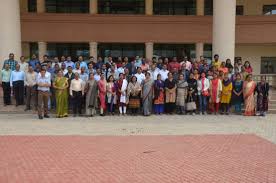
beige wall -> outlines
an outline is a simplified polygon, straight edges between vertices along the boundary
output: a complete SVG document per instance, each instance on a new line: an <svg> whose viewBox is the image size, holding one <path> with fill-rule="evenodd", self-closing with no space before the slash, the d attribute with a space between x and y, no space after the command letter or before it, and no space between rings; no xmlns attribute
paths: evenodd
<svg viewBox="0 0 276 183"><path fill-rule="evenodd" d="M262 15L263 13L263 5L267 5L276 4L276 0L237 0L237 5L243 5L244 7L244 15Z"/></svg>
<svg viewBox="0 0 276 183"><path fill-rule="evenodd" d="M276 45L236 45L235 56L238 57L242 57L243 62L247 60L250 61L251 64L254 69L253 72L255 74L260 74L261 57L276 57Z"/></svg>

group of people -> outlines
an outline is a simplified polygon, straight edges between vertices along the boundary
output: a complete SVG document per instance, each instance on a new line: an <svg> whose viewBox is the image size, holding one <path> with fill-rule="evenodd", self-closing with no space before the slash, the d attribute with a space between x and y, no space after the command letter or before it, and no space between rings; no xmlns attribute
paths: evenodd
<svg viewBox="0 0 276 183"><path fill-rule="evenodd" d="M112 57L98 58L91 57L86 61L80 55L74 63L70 56L55 57L51 61L46 54L41 62L35 54L27 63L22 55L19 62L14 60L14 54L10 53L9 59L5 60L0 76L3 89L4 105L11 105L11 96L15 97L16 105L26 105L26 110L37 109L39 119L48 118L49 108L56 108L56 117L60 118L69 116L68 110L72 109L74 117L78 115L93 116L98 113L102 116L108 114L133 115L142 114L146 116L153 114L198 114L202 115L211 114L223 114L228 115L232 105L236 114L241 114L244 107L244 115L248 116L259 115L264 116L268 110L269 85L264 76L257 84L252 78L253 69L248 61L237 60L233 65L229 58L225 62L219 60L219 55L215 55L213 61L209 62L203 56L198 60L185 57L180 60L176 57L170 58L157 58L147 59L137 56L131 60L127 57L118 57L115 62ZM257 107L255 103L255 93L257 97Z"/></svg>

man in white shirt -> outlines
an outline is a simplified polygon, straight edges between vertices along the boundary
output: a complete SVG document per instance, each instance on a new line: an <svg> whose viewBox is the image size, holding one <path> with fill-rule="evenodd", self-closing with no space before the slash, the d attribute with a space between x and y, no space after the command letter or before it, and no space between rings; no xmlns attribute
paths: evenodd
<svg viewBox="0 0 276 183"><path fill-rule="evenodd" d="M161 80L164 81L168 78L168 75L169 71L167 69L167 65L164 64L162 67L162 68L159 72L159 73L161 76Z"/></svg>
<svg viewBox="0 0 276 183"><path fill-rule="evenodd" d="M69 91L71 96L73 100L73 112L75 118L77 114L77 111L80 116L82 112L82 109L81 109L84 93L84 83L79 77L79 73L76 72L75 75L75 79L72 80L70 85L70 89Z"/></svg>
<svg viewBox="0 0 276 183"><path fill-rule="evenodd" d="M157 75L158 75L160 71L159 67L158 69L156 63L153 63L151 66L151 70L150 68L149 72L151 75L151 79L153 80L157 80Z"/></svg>
<svg viewBox="0 0 276 183"><path fill-rule="evenodd" d="M137 73L135 75L137 79L137 81L140 85L145 79L145 74L142 73L142 70L139 66L137 69Z"/></svg>
<svg viewBox="0 0 276 183"><path fill-rule="evenodd" d="M25 83L24 81L26 88L26 107L25 111L27 111L31 109L31 103L34 103L33 107L34 106L36 109L37 105L37 92L36 83L37 73L35 72L34 71L32 66L30 65L29 64L29 69L27 73L25 73Z"/></svg>
<svg viewBox="0 0 276 183"><path fill-rule="evenodd" d="M21 55L19 64L20 66L20 71L23 71L24 73L28 72L28 64L25 60L25 58L26 57L22 56Z"/></svg>

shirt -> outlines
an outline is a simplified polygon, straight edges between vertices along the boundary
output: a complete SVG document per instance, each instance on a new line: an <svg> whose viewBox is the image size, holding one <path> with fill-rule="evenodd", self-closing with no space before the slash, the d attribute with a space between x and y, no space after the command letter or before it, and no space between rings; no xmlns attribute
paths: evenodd
<svg viewBox="0 0 276 183"><path fill-rule="evenodd" d="M1 81L4 82L10 82L11 72L10 68L9 70L3 69L1 72Z"/></svg>
<svg viewBox="0 0 276 183"><path fill-rule="evenodd" d="M138 74L140 73L136 73L135 76L137 77L137 81L139 84L143 83L141 82L145 80L145 75L142 73Z"/></svg>
<svg viewBox="0 0 276 183"><path fill-rule="evenodd" d="M9 60L5 60L3 66L3 70L6 63L7 64L9 65L11 70L14 71L15 70L15 66L19 63L17 61L8 59Z"/></svg>
<svg viewBox="0 0 276 183"><path fill-rule="evenodd" d="M40 61L35 59L34 60L30 60L29 62L29 66L30 64L34 70L36 68L36 64L39 63L40 65Z"/></svg>
<svg viewBox="0 0 276 183"><path fill-rule="evenodd" d="M163 69L159 71L159 73L161 76L161 80L164 81L168 78L168 75L169 71L167 70L163 70Z"/></svg>
<svg viewBox="0 0 276 183"><path fill-rule="evenodd" d="M159 68L155 68L154 72L153 70L150 70L149 72L151 75L151 79L156 80L157 80L157 75L159 74L160 70Z"/></svg>
<svg viewBox="0 0 276 183"><path fill-rule="evenodd" d="M47 84L51 84L51 80L49 76L48 78L45 73L45 76L43 77L42 78L41 74L37 76L36 83L39 84L37 83ZM42 91L50 91L50 87L46 87L38 86L37 90Z"/></svg>
<svg viewBox="0 0 276 183"><path fill-rule="evenodd" d="M73 69L74 67L74 62L72 61L66 61L64 62L66 66L67 69L70 65Z"/></svg>
<svg viewBox="0 0 276 183"><path fill-rule="evenodd" d="M27 71L28 73L28 65L30 65L26 62L22 63L22 62L19 63L20 67L20 71L22 71L26 73Z"/></svg>
<svg viewBox="0 0 276 183"><path fill-rule="evenodd" d="M85 70L89 69L88 68L87 63L85 61L81 61L83 62L80 62L80 68L85 67ZM75 65L76 67L76 64Z"/></svg>
<svg viewBox="0 0 276 183"><path fill-rule="evenodd" d="M95 81L97 81L97 83L100 79L100 75L96 74L94 76Z"/></svg>
<svg viewBox="0 0 276 183"><path fill-rule="evenodd" d="M31 74L31 72L27 72L26 74L25 72L25 83L24 81L26 87L27 86L31 86L31 87L35 85L36 85L37 72L36 74L36 72L32 72Z"/></svg>
<svg viewBox="0 0 276 183"><path fill-rule="evenodd" d="M70 87L70 93L71 97L73 95L73 91L78 91L76 92L81 91L82 91L83 94L84 92L84 83L81 79L75 80L77 79L73 79L71 82Z"/></svg>
<svg viewBox="0 0 276 183"><path fill-rule="evenodd" d="M81 73L79 76L81 80L83 80L85 83L88 79L88 74L86 73Z"/></svg>
<svg viewBox="0 0 276 183"><path fill-rule="evenodd" d="M25 79L24 80L25 76L25 73L22 71L17 71L15 70L11 72L10 82L10 86L13 86L13 82L18 81L24 81Z"/></svg>

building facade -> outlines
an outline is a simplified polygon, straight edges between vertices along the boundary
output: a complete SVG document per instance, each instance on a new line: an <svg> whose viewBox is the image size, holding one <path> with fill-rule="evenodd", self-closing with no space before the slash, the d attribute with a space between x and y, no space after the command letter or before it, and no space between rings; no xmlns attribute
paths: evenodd
<svg viewBox="0 0 276 183"><path fill-rule="evenodd" d="M173 56L198 58L202 55L211 59L213 54L219 54L222 60L229 58L233 61L237 58L251 61L255 74L276 74L276 0L77 0L6 0L0 3L0 22L1 26L0 37L0 58L2 63L11 51L16 54L17 58L21 55L28 57L35 52L41 59L44 54L51 56L71 55L75 57L79 55L99 57L105 57L110 55L114 57L139 55L148 58L155 56L171 57Z"/></svg>

